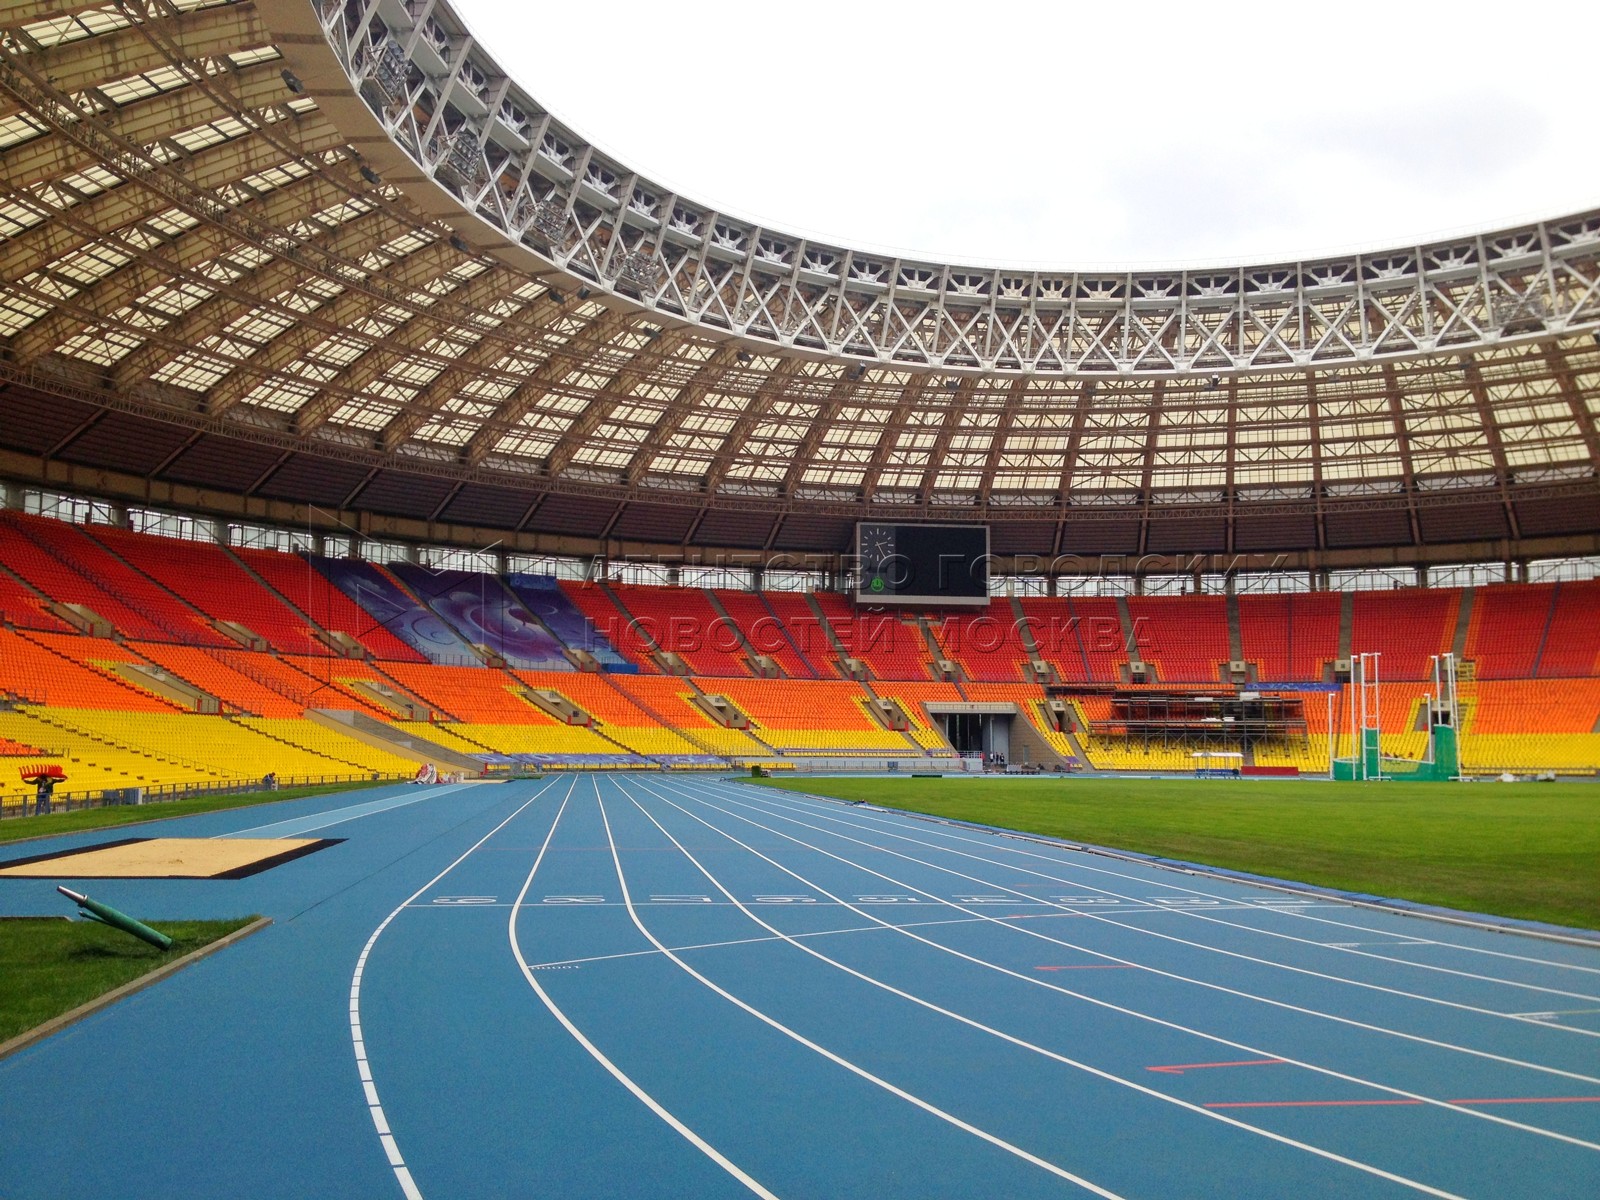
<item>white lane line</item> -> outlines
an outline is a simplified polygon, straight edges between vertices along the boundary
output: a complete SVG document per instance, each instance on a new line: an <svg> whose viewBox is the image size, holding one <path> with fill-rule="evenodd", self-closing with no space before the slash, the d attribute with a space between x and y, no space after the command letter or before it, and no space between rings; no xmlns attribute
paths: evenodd
<svg viewBox="0 0 1600 1200"><path fill-rule="evenodd" d="M1275 1057L1313 1072L1454 1112L1474 1119L1485 1120L1529 1133L1600 1152L1600 1144L1475 1109L1466 1108L1389 1085L1379 1083L1288 1056L1231 1040L1072 990L964 953L907 930L899 930L902 934L936 949L1036 986L1048 988L1104 1008L1193 1035L1215 1043L1261 1056ZM881 879L908 890L932 896L913 885L898 880L817 846L686 792L678 786L675 791L700 804ZM1003 928L1061 946L1074 949L1100 959L1135 967L1180 980L1185 978L1146 965L1056 939L1028 928L1013 924L1009 920L973 912L952 901L940 901L958 911L978 916ZM1468 1050L1464 1052L1548 1073L1600 1084L1599 1078L1504 1058L1486 1052ZM920 861L895 851L801 822L775 813L769 815L835 837L914 862ZM770 859L775 866L811 887L818 886ZM933 864L922 863L933 869L960 876L960 872ZM1201 981L1187 980L1225 992L1233 991L1220 985L1205 984ZM669 800L665 800L690 816L695 816ZM742 807L755 807L736 800L730 800ZM873 919L870 913L860 912L865 919ZM718 830L731 840L737 840L724 831ZM1281 1004L1285 1008L1294 1009L1293 1005ZM987 884L1005 890L1003 885ZM711 828L718 828L696 817Z"/></svg>
<svg viewBox="0 0 1600 1200"><path fill-rule="evenodd" d="M1180 974L1129 959L1111 955L1014 925L1017 932L1110 961L1131 965L1163 977L1351 1027L1454 1052L1587 1083L1600 1084L1600 1077L1584 1074L1457 1044L1291 1003L1206 980ZM835 837L874 849L966 879L974 879L948 867L936 866L872 843L853 838L744 803L731 798L728 802ZM1125 925L1096 911L1075 908L1076 913L1122 929L1181 944L1206 949L1204 945L1136 926ZM1023 868L1011 868L1025 873L1040 874ZM1513 1019L1511 1014L1493 1014ZM777 831L772 831L783 837L790 836ZM848 822L837 822L853 828ZM680 789L680 794L693 795Z"/></svg>
<svg viewBox="0 0 1600 1200"><path fill-rule="evenodd" d="M1453 1197L1452 1193L1347 1156L1244 1122L1063 1055L912 994L822 954L814 948L794 941L741 904L740 908L749 919L805 953L860 980L928 1010L1033 1053L1208 1119L1223 1118L1222 1123L1432 1196ZM641 781L637 786L778 869L800 880L801 876L722 829L688 811ZM715 887L732 897L720 881L642 805L630 796L636 806Z"/></svg>
<svg viewBox="0 0 1600 1200"><path fill-rule="evenodd" d="M560 807L509 915L508 936L513 954L528 984L547 1009L588 1054L653 1113L687 1141L750 1191L764 1200L778 1200L777 1196L759 1183L663 1106L602 1052L566 1015L538 982L521 949L516 927L517 914L548 849L579 777L575 774Z"/></svg>
<svg viewBox="0 0 1600 1200"><path fill-rule="evenodd" d="M211 840L246 837L267 831L269 837L290 837L344 823L348 821L406 806L479 785L473 782L431 789L415 795L406 795L359 803L237 831L213 835Z"/></svg>
<svg viewBox="0 0 1600 1200"><path fill-rule="evenodd" d="M1358 949L1359 943L1333 943L1299 937L1292 934L1221 919L1208 914L1214 910L1180 909L1195 919L1258 935L1341 952L1419 970L1466 978L1471 980L1560 996L1572 999L1600 1002L1600 996L1566 990L1386 955ZM906 834L892 833L893 837L948 854L958 854L1008 870L1023 869L979 855L969 854ZM873 820L871 826L849 822L822 812L813 814L856 828L899 827L893 820ZM1162 887L1189 893L1199 898L1222 899L1211 893L1170 884L1162 883ZM1125 894L1085 883L1087 889L1123 899L1133 899ZM1146 882L1127 874L1096 868L1087 868L1134 882ZM1065 884L1078 882L1039 872L1030 871L1026 873ZM952 837L951 839L974 845L985 845L969 839ZM1011 847L994 847L1013 853L1026 853ZM791 810L814 813L810 807L802 807ZM1360 986L1360 981L1345 980Z"/></svg>
<svg viewBox="0 0 1600 1200"><path fill-rule="evenodd" d="M798 933L786 936L809 939L860 933L878 933L889 927L905 927L909 928L977 923L975 918L955 918L935 921L905 923L901 926L872 925ZM648 949L594 956L550 961L530 964L532 970L585 965L640 957L655 958L661 953L654 949ZM772 937L752 937L673 946L672 950L679 953L768 943L780 939ZM736 907L736 903L720 907Z"/></svg>
<svg viewBox="0 0 1600 1200"><path fill-rule="evenodd" d="M928 831L940 837L970 845L992 846L1001 852L1037 859L1059 867L1148 884L1201 897L1238 903L1236 899L1199 889L1118 871L1050 854L1027 851L1004 843L1017 840L1081 857L1094 852L1067 845L1057 845L1044 838L998 831L983 838L965 837L953 831L935 828ZM1315 903L1248 904L1302 919L1385 936L1411 937L1388 929L1376 929L1365 925L1312 915L1308 908L1361 907L1369 911L1374 907L1320 897ZM1600 975L1600 968L1441 940L1415 939L1412 944L1435 945L1452 950L1517 961L1558 969ZM818 799L807 793L784 792L797 802L808 802L819 814L840 807L841 802ZM1523 932L1506 926L1487 926L1480 922L1449 918L1447 923L1490 932L1498 936ZM910 828L908 814L869 806L852 806L855 811L881 814L903 828ZM1383 912L1393 920L1415 920L1420 915L1386 908ZM1590 951L1600 951L1600 943L1567 938L1562 941ZM1150 871L1160 873L1167 869L1152 866ZM920 820L918 825L935 823Z"/></svg>
<svg viewBox="0 0 1600 1200"><path fill-rule="evenodd" d="M374 930L361 951L353 973L349 998L349 1010L352 1042L358 1072L377 1134L403 1194L407 1200L421 1200L422 1194L406 1164L391 1131L372 1075L360 1018L360 1001L365 968L374 946L383 932L409 904L437 883L542 795L552 782L547 780L543 787L392 911Z"/></svg>
<svg viewBox="0 0 1600 1200"><path fill-rule="evenodd" d="M1113 920L1104 912L1079 908L1074 910L1101 922L1214 954L1345 985L1499 1019L1509 1019L1511 1015L1506 1012L1401 989L1298 966L1160 932L1143 926L1129 925ZM1080 887L1122 900L1131 900L1135 898L1095 885L1061 878L1050 874L925 842L913 837L859 824L824 813L774 803L770 809L755 809L831 836L869 846L873 849L983 885L1008 890L1013 890L941 865L912 857L880 845L862 842L837 832L780 815L784 812L798 812L863 832L883 833L891 837L943 853L972 859L1003 870L1019 872L1065 885ZM1202 913L1189 908L1173 907L1171 911L1180 912L1210 923L1256 932L1262 931L1207 917ZM1527 985L1512 984L1577 999L1600 999L1596 997ZM1600 1037L1600 1032L1553 1026L1582 1036ZM1293 941L1305 940L1282 934L1267 934ZM744 805L743 801L731 800L728 802ZM1307 942L1319 946L1323 943ZM1385 956L1366 955L1381 958Z"/></svg>
<svg viewBox="0 0 1600 1200"><path fill-rule="evenodd" d="M724 989L691 966L661 942L639 917L629 902L628 910L635 926L658 950L698 982L751 1016L853 1074L961 1130L1106 1200L1122 1200L1121 1196L968 1122L893 1084L804 1036ZM604 805L596 784L596 796L624 900L628 902L630 894Z"/></svg>

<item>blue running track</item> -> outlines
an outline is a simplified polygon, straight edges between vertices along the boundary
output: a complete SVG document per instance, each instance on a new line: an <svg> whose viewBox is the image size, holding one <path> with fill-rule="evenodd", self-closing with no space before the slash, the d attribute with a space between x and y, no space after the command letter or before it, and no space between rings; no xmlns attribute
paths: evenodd
<svg viewBox="0 0 1600 1200"><path fill-rule="evenodd" d="M575 774L524 783L385 789L174 820L132 832L175 836L326 836L342 843L240 881L94 880L91 894L149 920L267 913L272 927L0 1063L0 1195L9 1200L241 1197L624 1198L635 1200L1125 1197L1146 1200L1600 1197L1600 949L1463 926L1130 863L1044 842L704 778ZM61 913L51 880L0 879L0 914ZM8 848L0 860L128 836L115 830Z"/></svg>

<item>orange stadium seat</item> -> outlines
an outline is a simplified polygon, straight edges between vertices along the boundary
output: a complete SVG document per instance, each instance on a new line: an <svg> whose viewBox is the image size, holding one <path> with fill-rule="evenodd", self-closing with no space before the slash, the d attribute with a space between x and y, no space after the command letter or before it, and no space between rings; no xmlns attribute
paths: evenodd
<svg viewBox="0 0 1600 1200"><path fill-rule="evenodd" d="M772 657L789 678L817 678L821 674L764 596L758 593L718 590L714 594L754 651Z"/></svg>
<svg viewBox="0 0 1600 1200"><path fill-rule="evenodd" d="M933 680L933 656L927 638L913 615L896 610L854 606L847 597L839 593L820 592L814 594L829 627L850 656L862 659L874 679Z"/></svg>
<svg viewBox="0 0 1600 1200"><path fill-rule="evenodd" d="M1536 674L1542 678L1591 676L1600 671L1600 580L1558 583L1548 628L1536 667Z"/></svg>
<svg viewBox="0 0 1600 1200"><path fill-rule="evenodd" d="M967 680L992 682L1014 682L1025 678L1030 657L1019 630L1017 618L1008 599L993 599L982 612L953 611L931 618L929 624L944 656L960 664Z"/></svg>
<svg viewBox="0 0 1600 1200"><path fill-rule="evenodd" d="M662 650L678 654L695 674L748 677L751 673L744 661L745 653L737 626L723 619L702 590L687 588L617 586L611 589L636 624L629 627L647 636Z"/></svg>
<svg viewBox="0 0 1600 1200"><path fill-rule="evenodd" d="M1219 683L1231 655L1225 597L1209 595L1182 596L1130 597L1127 602L1134 630L1134 642L1142 660L1155 668L1157 682Z"/></svg>
<svg viewBox="0 0 1600 1200"><path fill-rule="evenodd" d="M591 623L601 636L614 647L625 660L637 666L639 670L648 673L656 673L660 670L653 659L651 647L632 622L631 616L618 607L604 588L593 584L578 584L563 580L560 585L562 591L572 603Z"/></svg>
<svg viewBox="0 0 1600 1200"><path fill-rule="evenodd" d="M80 529L62 522L5 511L0 518L23 536L4 544L5 563L55 600L84 605L127 636L156 640L175 640L198 644L222 645L228 642L196 611L101 546Z"/></svg>
<svg viewBox="0 0 1600 1200"><path fill-rule="evenodd" d="M306 618L296 613L243 570L219 545L142 535L110 527L97 527L92 531L95 538L126 561L210 617L238 623L278 649L296 653L329 653L328 649L313 633Z"/></svg>
<svg viewBox="0 0 1600 1200"><path fill-rule="evenodd" d="M232 552L277 592L324 630L341 632L354 638L380 659L415 662L424 661L423 656L391 633L335 586L303 557L269 550L237 549Z"/></svg>
<svg viewBox="0 0 1600 1200"><path fill-rule="evenodd" d="M1431 680L1431 657L1450 651L1454 640L1460 597L1459 591L1409 588L1390 591L1360 591L1353 594L1352 655L1379 652L1379 678L1383 680Z"/></svg>

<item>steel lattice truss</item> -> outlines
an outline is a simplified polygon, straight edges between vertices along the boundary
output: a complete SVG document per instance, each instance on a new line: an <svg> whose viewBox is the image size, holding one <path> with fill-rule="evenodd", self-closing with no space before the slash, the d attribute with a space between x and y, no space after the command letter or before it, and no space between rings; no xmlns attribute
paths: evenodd
<svg viewBox="0 0 1600 1200"><path fill-rule="evenodd" d="M1467 492L1509 506L1518 487L1591 487L1600 452L1600 212L1379 254L1262 267L1135 273L1012 272L883 258L746 225L660 187L595 151L511 83L444 4L417 0L134 0L88 5L32 0L9 10L0 45L0 321L5 377L105 396L108 404L340 457L545 490L840 512L866 504L983 514L1326 501L1331 498Z"/></svg>

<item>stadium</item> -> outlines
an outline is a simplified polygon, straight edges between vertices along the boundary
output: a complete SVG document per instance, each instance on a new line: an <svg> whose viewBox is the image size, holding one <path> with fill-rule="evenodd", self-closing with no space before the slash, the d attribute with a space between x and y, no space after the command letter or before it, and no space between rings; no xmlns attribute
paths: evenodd
<svg viewBox="0 0 1600 1200"><path fill-rule="evenodd" d="M445 0L20 0L0 26L0 964L0 1079L10 1100L0 1195L37 1196L1585 1196L1600 1186L1600 790L1600 210L1346 256L1204 268L1048 272L914 260L760 226L658 183L588 142L523 89Z"/></svg>

